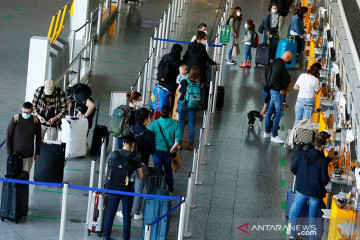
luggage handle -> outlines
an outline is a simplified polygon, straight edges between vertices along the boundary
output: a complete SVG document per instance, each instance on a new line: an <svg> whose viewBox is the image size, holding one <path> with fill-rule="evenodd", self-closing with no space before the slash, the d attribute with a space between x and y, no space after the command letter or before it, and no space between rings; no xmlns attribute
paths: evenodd
<svg viewBox="0 0 360 240"><path fill-rule="evenodd" d="M294 175L293 185L292 189L292 193L295 193L295 185L296 179L296 175Z"/></svg>
<svg viewBox="0 0 360 240"><path fill-rule="evenodd" d="M297 41L295 40L295 36L290 36L289 39L290 42L292 39L293 42Z"/></svg>

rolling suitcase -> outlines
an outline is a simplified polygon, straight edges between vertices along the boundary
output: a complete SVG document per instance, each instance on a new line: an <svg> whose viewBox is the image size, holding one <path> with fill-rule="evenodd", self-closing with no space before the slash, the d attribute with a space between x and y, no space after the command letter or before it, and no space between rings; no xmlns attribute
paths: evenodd
<svg viewBox="0 0 360 240"><path fill-rule="evenodd" d="M93 192L91 196L90 210L89 214L88 225L88 235L90 235L90 233L95 233L99 234L100 237L103 232L104 232L104 228L105 220L107 214L108 208L108 194L97 192Z"/></svg>
<svg viewBox="0 0 360 240"><path fill-rule="evenodd" d="M216 111L221 111L224 105L225 90L223 86L218 86L217 94L216 107Z"/></svg>
<svg viewBox="0 0 360 240"><path fill-rule="evenodd" d="M28 209L29 189L29 185L25 184L20 184L5 182L3 182L1 201L0 216L2 221L6 219L13 221L17 223L18 219L24 216L27 216ZM17 179L29 181L29 174L27 171L23 171L18 175Z"/></svg>
<svg viewBox="0 0 360 240"><path fill-rule="evenodd" d="M265 65L269 65L270 61L270 50L271 46L266 44L259 44L258 48L257 46L255 61L256 67L258 64Z"/></svg>
<svg viewBox="0 0 360 240"><path fill-rule="evenodd" d="M146 198L145 203L144 209L143 232L143 238L145 234L145 225L150 224L164 215L169 211L171 207L170 200L158 199L150 198ZM166 240L170 224L170 215L169 215L157 223L152 226L151 231L150 240ZM170 192L166 190L149 190L147 194L152 194L169 196Z"/></svg>
<svg viewBox="0 0 360 240"><path fill-rule="evenodd" d="M164 170L161 168L149 167L148 170L148 174L147 185L146 189L148 190L161 189L165 189L166 185L166 176Z"/></svg>
<svg viewBox="0 0 360 240"><path fill-rule="evenodd" d="M66 147L65 156L66 158L81 157L87 155L87 143L86 138L87 140L88 126L88 122L87 118L69 117L71 118L62 118L62 142L66 143Z"/></svg>
<svg viewBox="0 0 360 240"><path fill-rule="evenodd" d="M90 153L91 156L95 156L98 152L101 146L102 138L105 137L106 137L106 149L109 143L109 137L108 132L109 132L107 127L102 125L98 125L98 121L100 105L100 99L98 103L97 113L94 131L93 132L92 142L91 146Z"/></svg>
<svg viewBox="0 0 360 240"><path fill-rule="evenodd" d="M65 152L66 144L64 143L48 140L44 140L41 148L39 157L35 164L34 175L34 181L45 182L55 182L59 183L63 182L64 169L66 161L65 158Z"/></svg>
<svg viewBox="0 0 360 240"><path fill-rule="evenodd" d="M291 51L294 57L293 58L291 61L291 64L285 64L286 68L294 68L296 64L297 46L297 42L296 42L294 37L290 37L290 39L281 39L278 44L276 54L276 58L281 58L283 54L287 51Z"/></svg>

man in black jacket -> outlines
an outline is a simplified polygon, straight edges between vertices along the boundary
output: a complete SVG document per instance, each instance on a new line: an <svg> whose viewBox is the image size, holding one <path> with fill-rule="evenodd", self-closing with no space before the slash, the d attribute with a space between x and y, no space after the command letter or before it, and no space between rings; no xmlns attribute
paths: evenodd
<svg viewBox="0 0 360 240"><path fill-rule="evenodd" d="M296 223L304 205L309 201L309 220L310 232L313 232L316 228L316 214L326 193L325 187L330 180L328 173L327 163L323 153L326 142L325 138L321 135L317 135L314 142L314 148L301 152L294 162L291 165L291 170L296 176L295 188L296 192L294 201L291 208L289 217L290 231L290 240L295 238ZM310 235L310 240L316 240L316 235Z"/></svg>

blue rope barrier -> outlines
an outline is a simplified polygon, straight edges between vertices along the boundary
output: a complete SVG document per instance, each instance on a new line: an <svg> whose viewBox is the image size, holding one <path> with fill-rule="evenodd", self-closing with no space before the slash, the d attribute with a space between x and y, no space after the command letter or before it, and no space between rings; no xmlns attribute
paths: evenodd
<svg viewBox="0 0 360 240"><path fill-rule="evenodd" d="M5 178L0 178L0 181L5 182L15 183L22 184L33 185L44 186L59 187L63 187L63 183L56 183L42 182L28 181L15 179Z"/></svg>
<svg viewBox="0 0 360 240"><path fill-rule="evenodd" d="M2 148L4 146L5 142L5 140L1 143L0 148Z"/></svg>
<svg viewBox="0 0 360 240"><path fill-rule="evenodd" d="M155 38L153 39L155 40L169 42L184 44L188 44L191 42L186 41L182 41L169 39ZM220 48L224 46L222 45L208 44L208 46L213 47L220 47Z"/></svg>
<svg viewBox="0 0 360 240"><path fill-rule="evenodd" d="M91 18L92 19L98 14L99 10L99 8L97 8L95 12L93 14Z"/></svg>
<svg viewBox="0 0 360 240"><path fill-rule="evenodd" d="M130 192L120 191L105 189L93 188L82 186L74 185L70 185L69 183L69 188L77 189L82 190L97 192L102 192L106 193L119 195L144 197L150 198L154 198L166 200L170 200L181 201L181 197L176 197L159 195L147 194Z"/></svg>
<svg viewBox="0 0 360 240"><path fill-rule="evenodd" d="M150 224L152 226L156 224L169 215L179 207L186 201L184 200L183 200L179 203L173 208L168 212L162 216L161 217Z"/></svg>

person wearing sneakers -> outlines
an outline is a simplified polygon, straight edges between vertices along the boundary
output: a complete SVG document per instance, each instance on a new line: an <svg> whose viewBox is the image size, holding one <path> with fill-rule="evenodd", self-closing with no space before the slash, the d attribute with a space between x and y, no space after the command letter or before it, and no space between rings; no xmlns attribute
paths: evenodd
<svg viewBox="0 0 360 240"><path fill-rule="evenodd" d="M286 51L281 58L277 58L274 63L270 79L270 92L271 98L269 107L268 111L266 115L265 124L265 129L264 138L268 138L271 137L271 141L277 143L284 143L284 140L279 137L278 134L279 123L283 113L283 109L284 95L288 85L291 77L288 72L285 66L286 63L290 63L293 57L292 51ZM270 127L271 117L275 111L275 115L273 119L273 130L271 135Z"/></svg>
<svg viewBox="0 0 360 240"><path fill-rule="evenodd" d="M232 65L236 64L236 61L232 60L232 52L234 45L238 44L237 43L237 40L239 36L241 25L242 17L241 12L241 8L239 7L235 7L228 21L230 22L227 24L231 26L231 30L230 41L227 48L226 57L226 64L228 64Z"/></svg>
<svg viewBox="0 0 360 240"><path fill-rule="evenodd" d="M248 19L245 24L245 29L247 29L245 33L245 36L243 40L240 41L243 42L244 42L244 54L245 54L243 63L240 65L238 66L243 67L251 67L251 62L252 58L251 51L252 40L255 33L255 26L252 20Z"/></svg>
<svg viewBox="0 0 360 240"><path fill-rule="evenodd" d="M297 62L295 68L298 68L303 64L299 62L299 58L300 54L303 50L303 43L304 35L303 37L304 29L304 22L303 20L304 16L308 10L309 9L305 7L301 7L300 9L295 10L294 14L295 14L292 19L291 24L289 27L289 32L290 36L295 37L295 39L297 43L297 54L296 58Z"/></svg>
<svg viewBox="0 0 360 240"><path fill-rule="evenodd" d="M135 125L129 127L128 131L134 135L136 139L135 151L140 157L142 163L143 179L135 178L135 183L134 187L135 189L135 193L143 193L144 188L147 180L148 172L148 166L151 153L152 155L155 151L155 140L154 136L152 132L146 128L146 125L150 123L150 112L147 108L143 107L136 111L135 115L136 123ZM143 198L135 196L134 199L133 206L134 220L139 220L143 219L143 214L141 211L142 202ZM123 218L122 210L116 213L119 217Z"/></svg>
<svg viewBox="0 0 360 240"><path fill-rule="evenodd" d="M182 142L182 138L183 138L179 123L174 120L170 117L171 110L169 106L164 105L161 110L162 116L158 119L152 122L149 128L149 130L153 132L155 137L155 143L156 149L155 154L152 155L153 157L155 167L160 168L164 165L164 169L166 174L166 179L169 191L173 194L174 192L173 174L172 172L170 154L175 152L175 150L179 143ZM169 145L170 150L167 149Z"/></svg>
<svg viewBox="0 0 360 240"><path fill-rule="evenodd" d="M325 196L326 192L325 186L329 183L330 179L328 173L328 167L323 152L326 142L325 138L319 134L316 137L314 141L314 148L301 152L299 155L291 165L291 171L296 175L295 188L296 191L294 200L290 210L289 221L288 234L290 235L290 239L295 239L296 233L296 224L304 205L308 202L309 206L309 226L316 226L316 219L318 208L323 206L322 200ZM316 234L312 231L310 231L310 240L316 240Z"/></svg>

